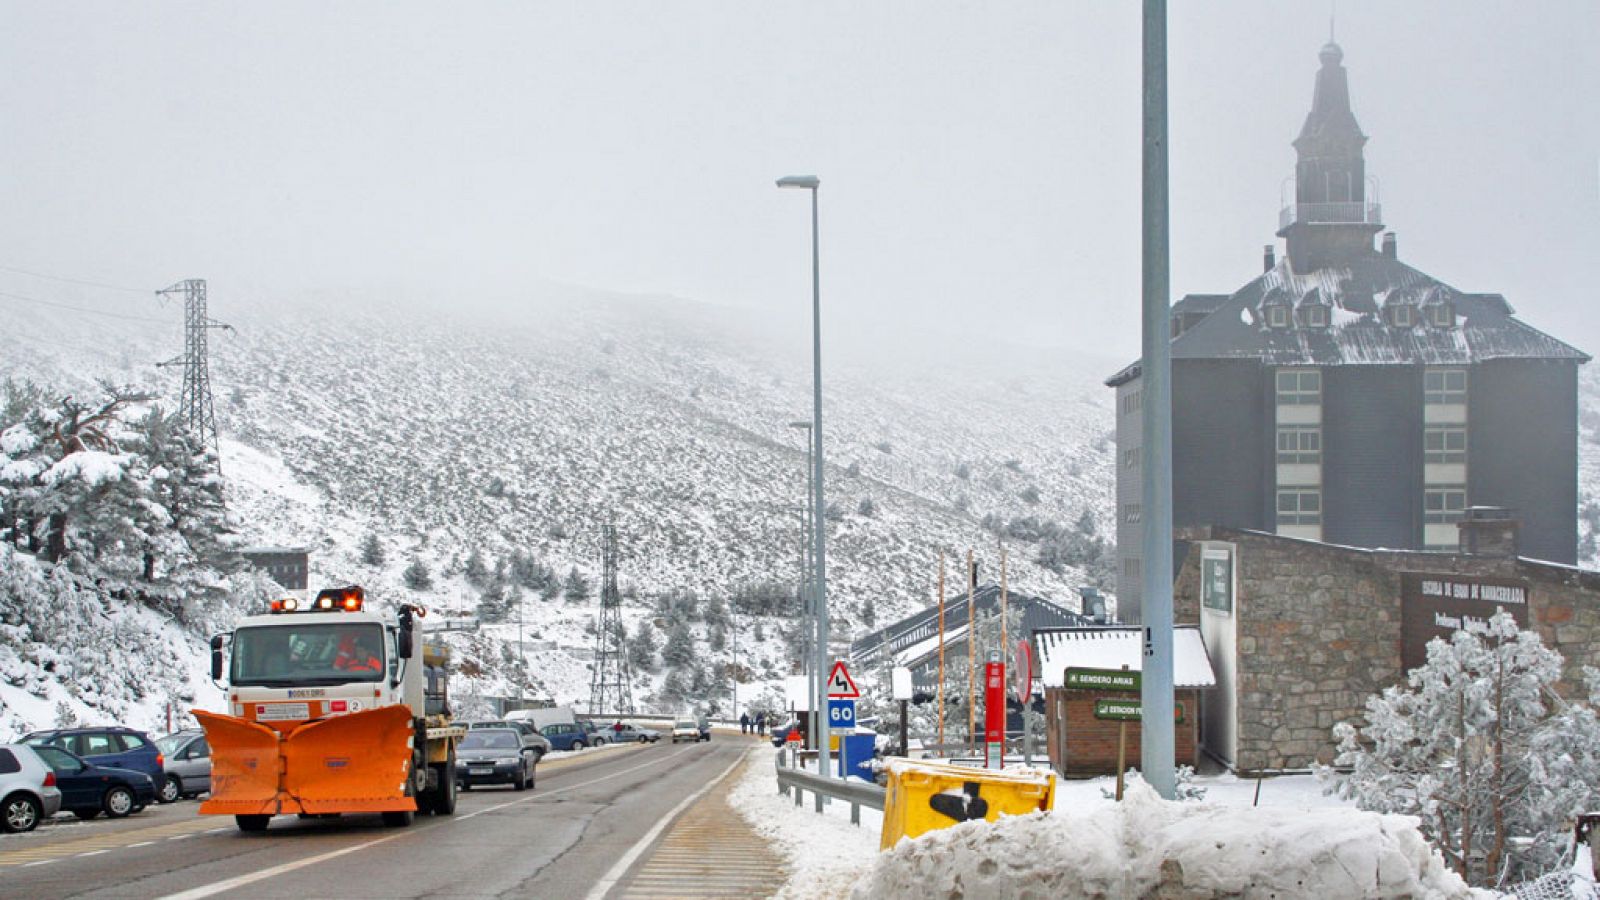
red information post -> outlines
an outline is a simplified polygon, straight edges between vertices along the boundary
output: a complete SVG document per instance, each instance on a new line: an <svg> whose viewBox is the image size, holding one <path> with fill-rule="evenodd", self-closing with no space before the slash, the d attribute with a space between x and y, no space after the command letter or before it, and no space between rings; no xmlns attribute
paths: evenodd
<svg viewBox="0 0 1600 900"><path fill-rule="evenodd" d="M992 660L985 664L985 747L986 769L1003 769L1006 714L1005 666L1003 662Z"/></svg>

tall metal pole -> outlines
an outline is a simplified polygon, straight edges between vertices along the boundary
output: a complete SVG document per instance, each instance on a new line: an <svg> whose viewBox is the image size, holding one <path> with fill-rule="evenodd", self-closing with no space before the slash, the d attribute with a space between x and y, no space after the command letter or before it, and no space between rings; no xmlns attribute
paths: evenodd
<svg viewBox="0 0 1600 900"><path fill-rule="evenodd" d="M1145 625L1142 670L1141 774L1164 799L1175 799L1173 648L1171 446L1169 233L1166 0L1145 0L1143 16L1143 191L1142 440L1142 505L1143 527L1142 614Z"/></svg>
<svg viewBox="0 0 1600 900"><path fill-rule="evenodd" d="M830 674L829 651L829 619L826 593L824 471L820 297L819 187L815 182L811 187L813 255L814 403L812 436L813 440L813 506L812 515L814 538L814 600L817 612L818 650L817 682L819 704L826 706L826 680ZM823 709L820 716L819 758L822 762L821 774L828 778L833 768L828 764L831 745L827 710Z"/></svg>
<svg viewBox="0 0 1600 900"><path fill-rule="evenodd" d="M940 746L940 753L944 752L945 688L945 555L942 549L939 555L938 586L938 673L936 706L937 710L937 741Z"/></svg>
<svg viewBox="0 0 1600 900"><path fill-rule="evenodd" d="M817 736L815 725L817 710L817 678L814 674L816 629L814 623L814 603L812 599L811 549L812 539L810 509L813 490L813 449L810 435L813 423L805 419L789 422L790 427L806 430L806 477L805 500L801 506L801 538L800 561L801 566L800 591L804 610L802 620L809 625L808 631L802 632L802 674L806 676L808 708L812 717L812 726L804 730L813 750Z"/></svg>
<svg viewBox="0 0 1600 900"><path fill-rule="evenodd" d="M967 556L968 583L967 602L969 617L969 625L967 633L969 690L968 701L968 724L967 741L969 746L975 743L975 685L977 636L975 625L975 601L976 573L974 567L973 551L969 548Z"/></svg>

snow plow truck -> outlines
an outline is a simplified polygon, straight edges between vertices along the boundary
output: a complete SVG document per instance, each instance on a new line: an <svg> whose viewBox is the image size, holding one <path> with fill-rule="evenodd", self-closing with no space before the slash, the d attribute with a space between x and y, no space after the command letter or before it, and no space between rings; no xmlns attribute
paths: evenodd
<svg viewBox="0 0 1600 900"><path fill-rule="evenodd" d="M199 807L202 814L233 815L242 831L265 831L273 815L296 814L306 818L353 813L380 813L388 826L409 826L417 812L450 815L456 807L455 746L466 730L451 725L447 699L448 647L424 643L421 624L425 609L402 604L392 615L369 610L361 586L323 590L310 601L294 597L272 601L269 613L243 618L233 632L211 638L212 679L225 683L229 715L195 711L212 750L211 796Z"/></svg>

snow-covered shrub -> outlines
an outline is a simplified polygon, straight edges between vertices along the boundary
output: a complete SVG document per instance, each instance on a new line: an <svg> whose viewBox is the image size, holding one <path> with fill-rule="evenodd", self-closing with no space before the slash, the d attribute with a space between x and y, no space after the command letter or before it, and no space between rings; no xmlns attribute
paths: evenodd
<svg viewBox="0 0 1600 900"><path fill-rule="evenodd" d="M1514 619L1502 610L1490 619L1484 635L1458 630L1448 642L1438 638L1429 643L1427 663L1409 673L1409 687L1394 686L1367 701L1365 726L1341 723L1333 730L1340 743L1335 765L1350 768L1348 776L1322 769L1328 790L1354 800L1362 809L1418 816L1424 833L1456 871L1474 885L1496 886L1533 877L1556 865L1566 843L1561 838L1575 815L1600 803L1600 725L1591 706L1564 702L1553 690L1563 664L1559 653L1543 646L1536 631L1519 631Z"/></svg>

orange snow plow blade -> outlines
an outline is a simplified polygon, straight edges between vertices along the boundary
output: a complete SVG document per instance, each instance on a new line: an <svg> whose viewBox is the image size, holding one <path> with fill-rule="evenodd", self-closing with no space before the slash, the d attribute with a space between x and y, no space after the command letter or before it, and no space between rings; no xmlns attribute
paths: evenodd
<svg viewBox="0 0 1600 900"><path fill-rule="evenodd" d="M201 723L212 752L211 790L207 800L201 804L200 812L206 814L268 814L276 812L281 769L278 731L238 718L195 710L194 715Z"/></svg>
<svg viewBox="0 0 1600 900"><path fill-rule="evenodd" d="M407 706L392 706L308 722L281 739L273 729L231 717L197 712L211 746L213 763L212 795L199 809L202 814L315 814L413 811L417 804L405 793L411 755L412 720Z"/></svg>
<svg viewBox="0 0 1600 900"><path fill-rule="evenodd" d="M319 813L415 811L415 800L405 793L411 758L412 720L408 706L396 705L314 721L292 732L283 744L286 763L285 791L297 800L302 812Z"/></svg>

